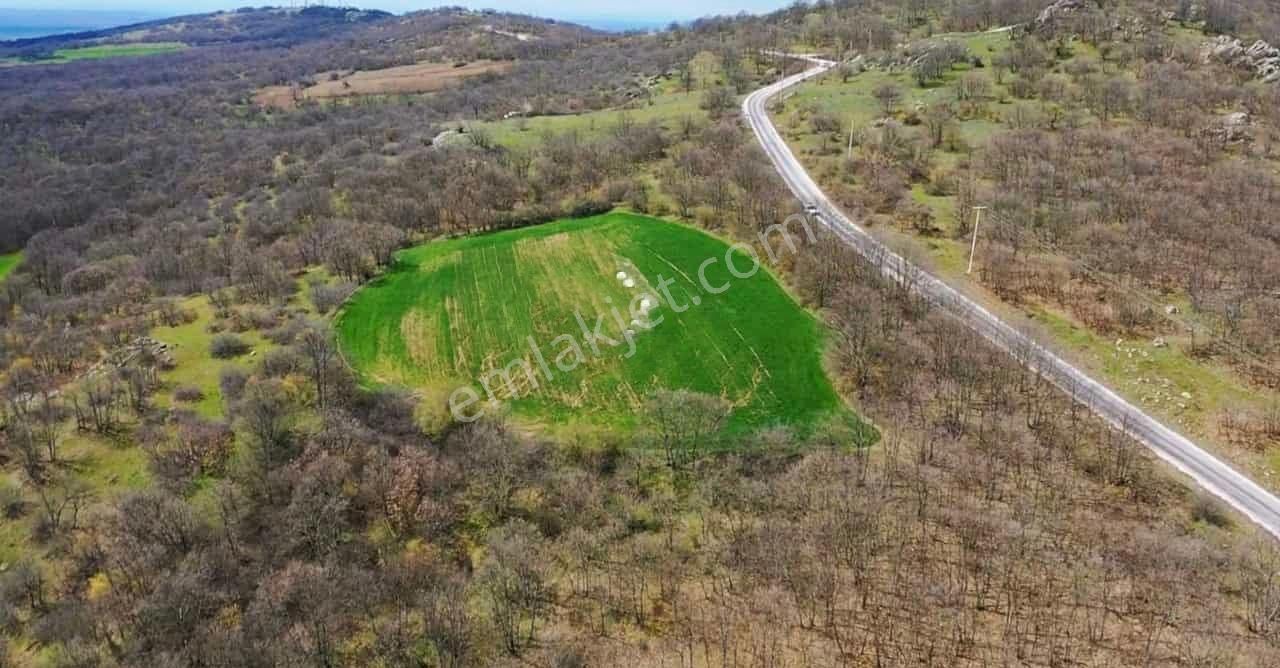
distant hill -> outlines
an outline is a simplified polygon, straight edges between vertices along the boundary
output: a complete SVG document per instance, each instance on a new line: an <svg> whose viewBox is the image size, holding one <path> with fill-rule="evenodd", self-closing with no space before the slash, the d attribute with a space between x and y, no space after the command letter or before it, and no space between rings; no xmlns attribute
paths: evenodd
<svg viewBox="0 0 1280 668"><path fill-rule="evenodd" d="M306 41L347 29L353 24L377 21L393 17L389 12L337 7L247 9L138 21L108 27L0 41L0 55L30 56L86 43L99 44L163 42L180 42L194 46L211 44L270 41L285 45ZM0 24L26 26L27 24L16 20L10 24L0 14ZM0 27L0 35L10 29ZM66 12L71 17L78 13Z"/></svg>
<svg viewBox="0 0 1280 668"><path fill-rule="evenodd" d="M57 34L98 30L156 19L158 15L142 12L86 11L25 9L0 8L0 41L37 38Z"/></svg>

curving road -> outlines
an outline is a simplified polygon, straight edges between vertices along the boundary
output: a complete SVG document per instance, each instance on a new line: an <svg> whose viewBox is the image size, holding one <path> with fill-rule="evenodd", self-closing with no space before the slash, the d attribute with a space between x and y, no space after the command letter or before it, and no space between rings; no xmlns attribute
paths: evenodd
<svg viewBox="0 0 1280 668"><path fill-rule="evenodd" d="M830 70L836 63L811 56L795 55L813 65L810 69L783 79L749 95L743 102L743 113L768 156L795 196L812 211L815 218L879 267L888 278L904 284L957 317L982 336L1046 378L1107 421L1148 446L1157 455L1273 535L1280 539L1280 499L1187 439L1133 405L1009 324L939 279L919 269L872 237L867 231L844 215L826 196L795 157L770 120L767 109L768 102L784 90Z"/></svg>

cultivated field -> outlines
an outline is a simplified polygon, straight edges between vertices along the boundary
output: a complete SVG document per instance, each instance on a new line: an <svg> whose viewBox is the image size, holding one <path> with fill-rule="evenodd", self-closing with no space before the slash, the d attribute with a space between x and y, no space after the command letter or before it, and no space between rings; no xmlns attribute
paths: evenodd
<svg viewBox="0 0 1280 668"><path fill-rule="evenodd" d="M87 47L58 49L49 57L32 60L23 60L16 58L0 59L0 65L47 64L61 64L83 60L97 60L111 58L149 56L176 52L190 48L185 44L178 42L155 42L157 43L111 44Z"/></svg>
<svg viewBox="0 0 1280 668"><path fill-rule="evenodd" d="M0 255L0 280L2 280L17 267L20 262L22 257L21 253L12 253L14 254Z"/></svg>
<svg viewBox="0 0 1280 668"><path fill-rule="evenodd" d="M181 42L164 42L162 43L116 44L68 49L62 49L55 52L53 60L60 61L90 60L121 57L128 57L156 55L184 50L189 47Z"/></svg>
<svg viewBox="0 0 1280 668"><path fill-rule="evenodd" d="M443 406L454 389L467 384L484 395L484 375L522 359L540 369L529 339L537 343L554 378L537 375L537 387L516 367L517 398L499 381L490 387L523 420L628 427L647 396L658 388L687 389L724 396L736 405L730 427L741 430L781 423L804 429L834 415L853 420L826 376L822 360L824 329L764 271L748 279L731 279L724 262L727 248L722 241L689 227L632 214L614 213L593 218L561 221L537 227L429 244L404 252L390 273L356 294L338 320L338 333L349 360L369 382L404 385L422 391L429 405ZM585 340L574 311L593 329L598 315L606 315L602 332L618 341L623 327L635 330L635 353L629 357L625 341L615 349L603 343L597 358ZM609 314L614 306L626 313L629 304L648 292L657 298L649 317L662 322L648 332L625 319L621 328ZM574 337L586 361L573 371L561 372L556 362L574 359L562 335ZM731 285L720 295L705 294L697 278L698 267L709 258L720 259L705 272L710 286ZM672 281L669 304L658 286L665 278ZM751 265L745 256L739 256L741 269Z"/></svg>
<svg viewBox="0 0 1280 668"><path fill-rule="evenodd" d="M511 63L481 60L461 65L446 63L425 63L367 71L326 72L316 76L319 83L304 87L299 85L273 86L262 89L254 98L258 105L289 110L305 99L323 100L355 96L413 94L437 91L464 79L490 73L503 73L511 67Z"/></svg>

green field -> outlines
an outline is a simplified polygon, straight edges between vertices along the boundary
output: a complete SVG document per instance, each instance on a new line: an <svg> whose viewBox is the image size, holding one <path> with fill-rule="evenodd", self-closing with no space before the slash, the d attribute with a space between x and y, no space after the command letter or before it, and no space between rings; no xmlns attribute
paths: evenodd
<svg viewBox="0 0 1280 668"><path fill-rule="evenodd" d="M658 388L687 389L724 396L736 406L729 428L740 431L782 423L803 430L832 417L855 419L832 387L823 367L823 326L791 298L766 270L746 279L731 279L724 261L728 248L723 241L687 226L626 213L613 213L592 218L564 220L536 227L432 243L403 252L390 272L356 294L338 318L338 332L347 358L369 383L404 385L421 392L427 404L443 407L454 390L466 385L485 395L485 375L515 362L512 386L499 375L489 385L502 404L523 421L610 428L631 426L645 398ZM601 332L619 342L616 349L601 341L599 357L590 348L574 312L594 331L597 317L640 301L646 293L658 298L648 319L661 322L648 331L606 316ZM706 272L708 286L731 286L719 295L705 294L696 275L707 258L719 258ZM575 339L586 361L569 371L575 358L563 334ZM620 334L624 326L636 330L634 353ZM552 379L540 370L530 337L544 358ZM520 365L523 358L536 375L532 384ZM623 271L635 284L630 289L616 275ZM749 258L739 253L737 267L749 268ZM673 280L665 294L658 285Z"/></svg>
<svg viewBox="0 0 1280 668"><path fill-rule="evenodd" d="M179 42L154 42L156 43L112 44L56 50L51 56L29 60L9 59L10 64L50 64L65 63L83 60L95 60L120 57L150 56L180 51L189 48L186 44Z"/></svg>
<svg viewBox="0 0 1280 668"><path fill-rule="evenodd" d="M11 253L13 254L0 255L0 280L4 279L20 264L22 257L22 253Z"/></svg>
<svg viewBox="0 0 1280 668"><path fill-rule="evenodd" d="M707 89L724 84L722 74L715 55L705 51L698 54L687 63L693 74L695 84L686 92L675 78L663 78L658 85L650 89L647 97L631 101L621 107L574 114L537 116L496 121L478 121L464 124L469 131L480 130L487 133L495 143L509 149L531 149L540 145L548 134L555 135L576 132L584 139L595 140L604 137L625 119L636 125L654 123L673 131L680 119L689 118L702 122L706 121L706 111L701 108ZM451 141L460 142L471 141L464 135L454 135ZM751 68L751 63L744 60L744 67Z"/></svg>
<svg viewBox="0 0 1280 668"><path fill-rule="evenodd" d="M177 42L150 43L107 45L69 49L63 49L55 51L53 59L59 61L94 60L98 59L122 57L149 56L180 51L188 48L185 44Z"/></svg>
<svg viewBox="0 0 1280 668"><path fill-rule="evenodd" d="M657 92L649 100L635 103L627 108L606 110L570 115L541 116L524 119L513 119L501 121L477 122L466 124L469 130L483 130L490 134L494 142L508 148L530 149L541 144L546 134L561 134L573 131L588 139L597 139L619 125L624 117L638 125L654 122L674 128L673 121L685 116L703 119L707 113L699 108L705 92L697 91L687 93L678 92Z"/></svg>
<svg viewBox="0 0 1280 668"><path fill-rule="evenodd" d="M196 316L191 322L173 327L157 327L151 332L154 338L171 346L176 368L163 374L164 387L156 394L157 405L168 407L177 405L173 398L173 391L180 386L199 388L204 398L190 407L205 418L215 419L223 417L223 402L219 385L220 374L224 368L233 367L249 370L252 358L273 348L272 344L255 331L242 332L238 335L252 346L253 354L240 359L218 360L209 355L209 347L214 336L209 327L216 317L207 297L201 296L188 299L181 306Z"/></svg>

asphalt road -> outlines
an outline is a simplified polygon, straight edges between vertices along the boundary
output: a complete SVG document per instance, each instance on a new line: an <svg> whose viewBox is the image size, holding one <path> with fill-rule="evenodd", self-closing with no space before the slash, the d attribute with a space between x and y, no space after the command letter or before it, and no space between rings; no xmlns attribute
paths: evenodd
<svg viewBox="0 0 1280 668"><path fill-rule="evenodd" d="M815 217L873 263L890 279L907 284L925 298L954 315L993 344L1017 358L1023 365L1035 370L1092 411L1147 446L1176 469L1280 539L1280 499L1177 432L1140 410L1085 373L1036 342L1030 335L1015 328L941 280L916 267L872 237L866 230L848 218L831 202L797 160L772 123L767 112L768 102L780 93L835 66L833 62L810 56L793 56L808 61L813 67L752 93L743 101L743 112L766 153L795 196L807 207L815 207Z"/></svg>

